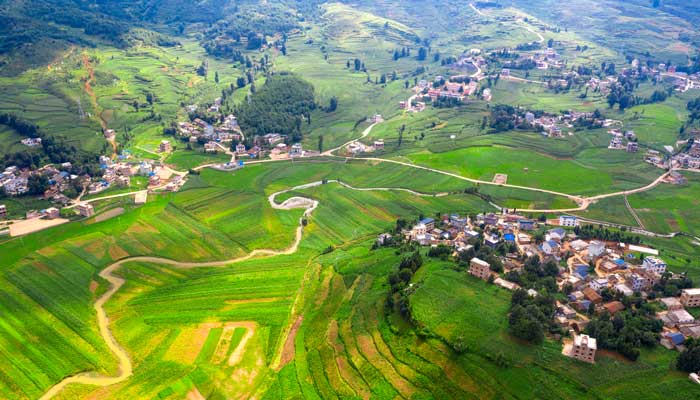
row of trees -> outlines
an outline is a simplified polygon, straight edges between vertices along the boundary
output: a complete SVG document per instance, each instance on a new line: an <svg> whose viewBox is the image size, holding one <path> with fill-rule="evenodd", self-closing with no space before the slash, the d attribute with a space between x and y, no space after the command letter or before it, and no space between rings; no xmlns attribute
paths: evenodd
<svg viewBox="0 0 700 400"><path fill-rule="evenodd" d="M398 309L401 315L407 320L411 320L409 284L415 273L423 264L423 259L418 249L411 245L405 245L402 249L403 255L401 260L396 269L389 274L388 281L390 285L390 289L387 295L386 304L388 310Z"/></svg>

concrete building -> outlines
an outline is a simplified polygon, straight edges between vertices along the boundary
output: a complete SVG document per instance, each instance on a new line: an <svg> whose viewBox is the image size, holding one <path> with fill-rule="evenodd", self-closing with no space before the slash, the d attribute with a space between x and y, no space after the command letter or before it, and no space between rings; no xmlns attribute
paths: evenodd
<svg viewBox="0 0 700 400"><path fill-rule="evenodd" d="M426 229L429 231L433 230L435 227L435 222L433 218L425 218L421 220L420 223L421 224L425 225Z"/></svg>
<svg viewBox="0 0 700 400"><path fill-rule="evenodd" d="M163 140L160 142L159 149L161 153L164 153L169 152L172 150L170 141L168 140Z"/></svg>
<svg viewBox="0 0 700 400"><path fill-rule="evenodd" d="M0 204L0 218L6 218L7 216L7 210L6 205L2 204L1 206Z"/></svg>
<svg viewBox="0 0 700 400"><path fill-rule="evenodd" d="M684 309L669 311L667 315L669 320L673 322L673 324L677 326L680 325L689 325L694 323L695 321L694 317Z"/></svg>
<svg viewBox="0 0 700 400"><path fill-rule="evenodd" d="M219 149L219 148L216 142L211 141L204 144L204 149L205 153L216 153Z"/></svg>
<svg viewBox="0 0 700 400"><path fill-rule="evenodd" d="M671 311L683 309L683 306L681 302L677 298L673 297L665 297L667 298L662 298L661 297L660 302L665 305L667 309Z"/></svg>
<svg viewBox="0 0 700 400"><path fill-rule="evenodd" d="M150 163L144 162L142 162L139 166L138 171L139 175L143 176L147 176L151 173L153 172L153 167Z"/></svg>
<svg viewBox="0 0 700 400"><path fill-rule="evenodd" d="M586 362L591 363L595 363L595 354L597 350L597 342L595 338L592 338L587 335L575 335L570 357Z"/></svg>
<svg viewBox="0 0 700 400"><path fill-rule="evenodd" d="M93 206L89 203L81 203L76 206L76 209L81 216L86 217L90 217L94 215L95 213Z"/></svg>
<svg viewBox="0 0 700 400"><path fill-rule="evenodd" d="M664 261L657 257L652 256L644 257L643 267L649 271L656 272L654 273L662 274L666 271L667 265Z"/></svg>
<svg viewBox="0 0 700 400"><path fill-rule="evenodd" d="M683 289L680 300L682 304L686 307L700 307L700 288L693 288L691 289Z"/></svg>
<svg viewBox="0 0 700 400"><path fill-rule="evenodd" d="M577 217L573 216L568 216L564 215L559 217L559 223L561 226L574 227L578 225L578 221Z"/></svg>
<svg viewBox="0 0 700 400"><path fill-rule="evenodd" d="M301 157L303 154L303 149L301 143L296 143L291 146L291 149L289 153L291 157Z"/></svg>
<svg viewBox="0 0 700 400"><path fill-rule="evenodd" d="M487 280L491 275L490 264L478 258L475 257L471 259L470 264L469 273L474 276L484 280Z"/></svg>
<svg viewBox="0 0 700 400"><path fill-rule="evenodd" d="M45 210L45 216L49 219L55 219L60 217L60 213L59 209L55 208L56 207L52 207Z"/></svg>
<svg viewBox="0 0 700 400"><path fill-rule="evenodd" d="M550 255L556 255L559 253L560 247L558 243L553 240L549 240L542 243L542 250L545 254Z"/></svg>
<svg viewBox="0 0 700 400"><path fill-rule="evenodd" d="M605 252L605 247L606 249L605 243L604 243L600 241L594 240L589 243L588 250L588 255L592 258L598 257L604 254Z"/></svg>

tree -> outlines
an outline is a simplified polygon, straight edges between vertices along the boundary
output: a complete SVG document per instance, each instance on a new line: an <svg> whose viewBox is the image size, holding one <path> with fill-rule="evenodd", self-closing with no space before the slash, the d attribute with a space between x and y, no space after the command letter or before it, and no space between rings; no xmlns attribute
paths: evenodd
<svg viewBox="0 0 700 400"><path fill-rule="evenodd" d="M28 183L27 181L28 189L28 195L41 195L47 190L49 185L48 178L44 175L37 174L33 174L28 177Z"/></svg>
<svg viewBox="0 0 700 400"><path fill-rule="evenodd" d="M700 340L696 339L688 338L685 344L686 348L683 352L679 354L676 365L681 370L687 372L696 372L700 371Z"/></svg>
<svg viewBox="0 0 700 400"><path fill-rule="evenodd" d="M399 129L398 146L399 147L401 146L403 139L403 134L405 130L405 124L402 124L400 128Z"/></svg>
<svg viewBox="0 0 700 400"><path fill-rule="evenodd" d="M250 101L242 103L236 110L240 126L247 136L263 135L272 132L288 135L292 142L301 141L301 125L305 117L309 122L311 113L316 107L313 86L304 80L292 74L277 74L269 77L264 85L254 92L252 84Z"/></svg>
<svg viewBox="0 0 700 400"><path fill-rule="evenodd" d="M424 61L427 57L427 49L423 48L425 47L420 47L418 53L417 60L422 61Z"/></svg>
<svg viewBox="0 0 700 400"><path fill-rule="evenodd" d="M218 85L219 81L219 76L218 71L215 71L215 83L217 83Z"/></svg>
<svg viewBox="0 0 700 400"><path fill-rule="evenodd" d="M330 99L329 103L328 112L332 112L336 111L338 104L338 99L334 96Z"/></svg>
<svg viewBox="0 0 700 400"><path fill-rule="evenodd" d="M238 77L236 83L237 81L237 84L238 88L242 88L246 86L247 82L246 83L246 78L242 77Z"/></svg>
<svg viewBox="0 0 700 400"><path fill-rule="evenodd" d="M203 60L199 67L197 67L196 72L199 75L205 77L207 76L208 68L208 62L207 60Z"/></svg>
<svg viewBox="0 0 700 400"><path fill-rule="evenodd" d="M323 143L324 139L323 135L319 135L318 142L318 150L321 154L323 151Z"/></svg>

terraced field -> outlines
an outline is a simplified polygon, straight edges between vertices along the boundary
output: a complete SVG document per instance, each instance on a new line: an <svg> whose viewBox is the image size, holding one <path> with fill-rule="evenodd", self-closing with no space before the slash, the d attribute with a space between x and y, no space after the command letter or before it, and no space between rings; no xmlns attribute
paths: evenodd
<svg viewBox="0 0 700 400"><path fill-rule="evenodd" d="M461 193L465 183L444 175L412 170L396 165L361 161L348 163L315 162L296 164L252 165L232 174L205 170L176 195L157 196L139 208L117 199L99 210L122 207L126 212L103 222L75 222L36 234L33 242L13 240L3 244L9 266L3 270L1 307L6 310L25 310L0 331L1 354L4 378L0 391L6 397L35 398L64 376L83 370L113 376L117 366L98 332L91 304L109 287L97 272L116 260L135 255L152 255L187 261L221 260L243 255L257 248L287 248L302 211L273 210L266 202L268 194L300 184L343 176L343 182L356 187L395 187L421 191L428 196L389 190L356 190L333 183L289 192L277 201L298 195L318 200L320 206L309 219L297 253L249 260L227 266L189 269L145 262L129 262L115 273L127 282L104 306L115 339L125 349L134 366L132 377L110 386L69 385L58 398L150 397L173 398L201 395L207 398L229 397L235 393L267 398L308 397L425 397L448 398L518 397L518 390L543 399L597 392L593 397L617 396L616 388L597 371L563 365L556 374L546 366L546 362L567 363L558 353L559 344L549 342L542 348L519 347L504 331L503 313L508 301L508 293L472 280L446 263L428 263L414 276L418 289L412 298L418 329L384 309L387 274L396 267L397 257L393 250L368 250L376 234L392 226L396 218L447 212L475 213L492 207L479 198ZM685 379L667 370L667 353L644 355L644 364L623 373L653 373L678 387L674 393L686 393ZM460 336L468 337L468 353L457 355L449 347ZM434 197L438 188L454 191ZM494 198L513 194L493 192ZM598 378L580 380L591 373ZM622 368L611 360L610 368Z"/></svg>

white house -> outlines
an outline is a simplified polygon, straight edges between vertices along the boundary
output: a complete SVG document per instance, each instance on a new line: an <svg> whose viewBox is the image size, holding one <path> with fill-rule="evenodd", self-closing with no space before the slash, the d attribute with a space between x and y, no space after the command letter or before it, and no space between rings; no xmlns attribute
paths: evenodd
<svg viewBox="0 0 700 400"><path fill-rule="evenodd" d="M649 256L644 259L643 263L643 267L648 270L659 274L663 274L666 271L667 265L664 261L657 257Z"/></svg>
<svg viewBox="0 0 700 400"><path fill-rule="evenodd" d="M559 217L559 225L569 227L573 227L578 226L578 221L577 217L573 216L568 216L564 215Z"/></svg>
<svg viewBox="0 0 700 400"><path fill-rule="evenodd" d="M590 287L596 291L597 292L599 292L608 287L608 280L605 278L601 278L593 280L590 283Z"/></svg>
<svg viewBox="0 0 700 400"><path fill-rule="evenodd" d="M588 255L592 258L598 257L605 253L605 247L606 249L605 243L600 241L594 240L589 243L588 250Z"/></svg>
<svg viewBox="0 0 700 400"><path fill-rule="evenodd" d="M615 289L616 291L622 294L626 297L632 296L634 294L633 290L626 285L627 284L616 284Z"/></svg>
<svg viewBox="0 0 700 400"><path fill-rule="evenodd" d="M549 241L545 241L542 245L542 250L548 255L554 255L558 254L560 247L558 243L552 240L547 240Z"/></svg>

